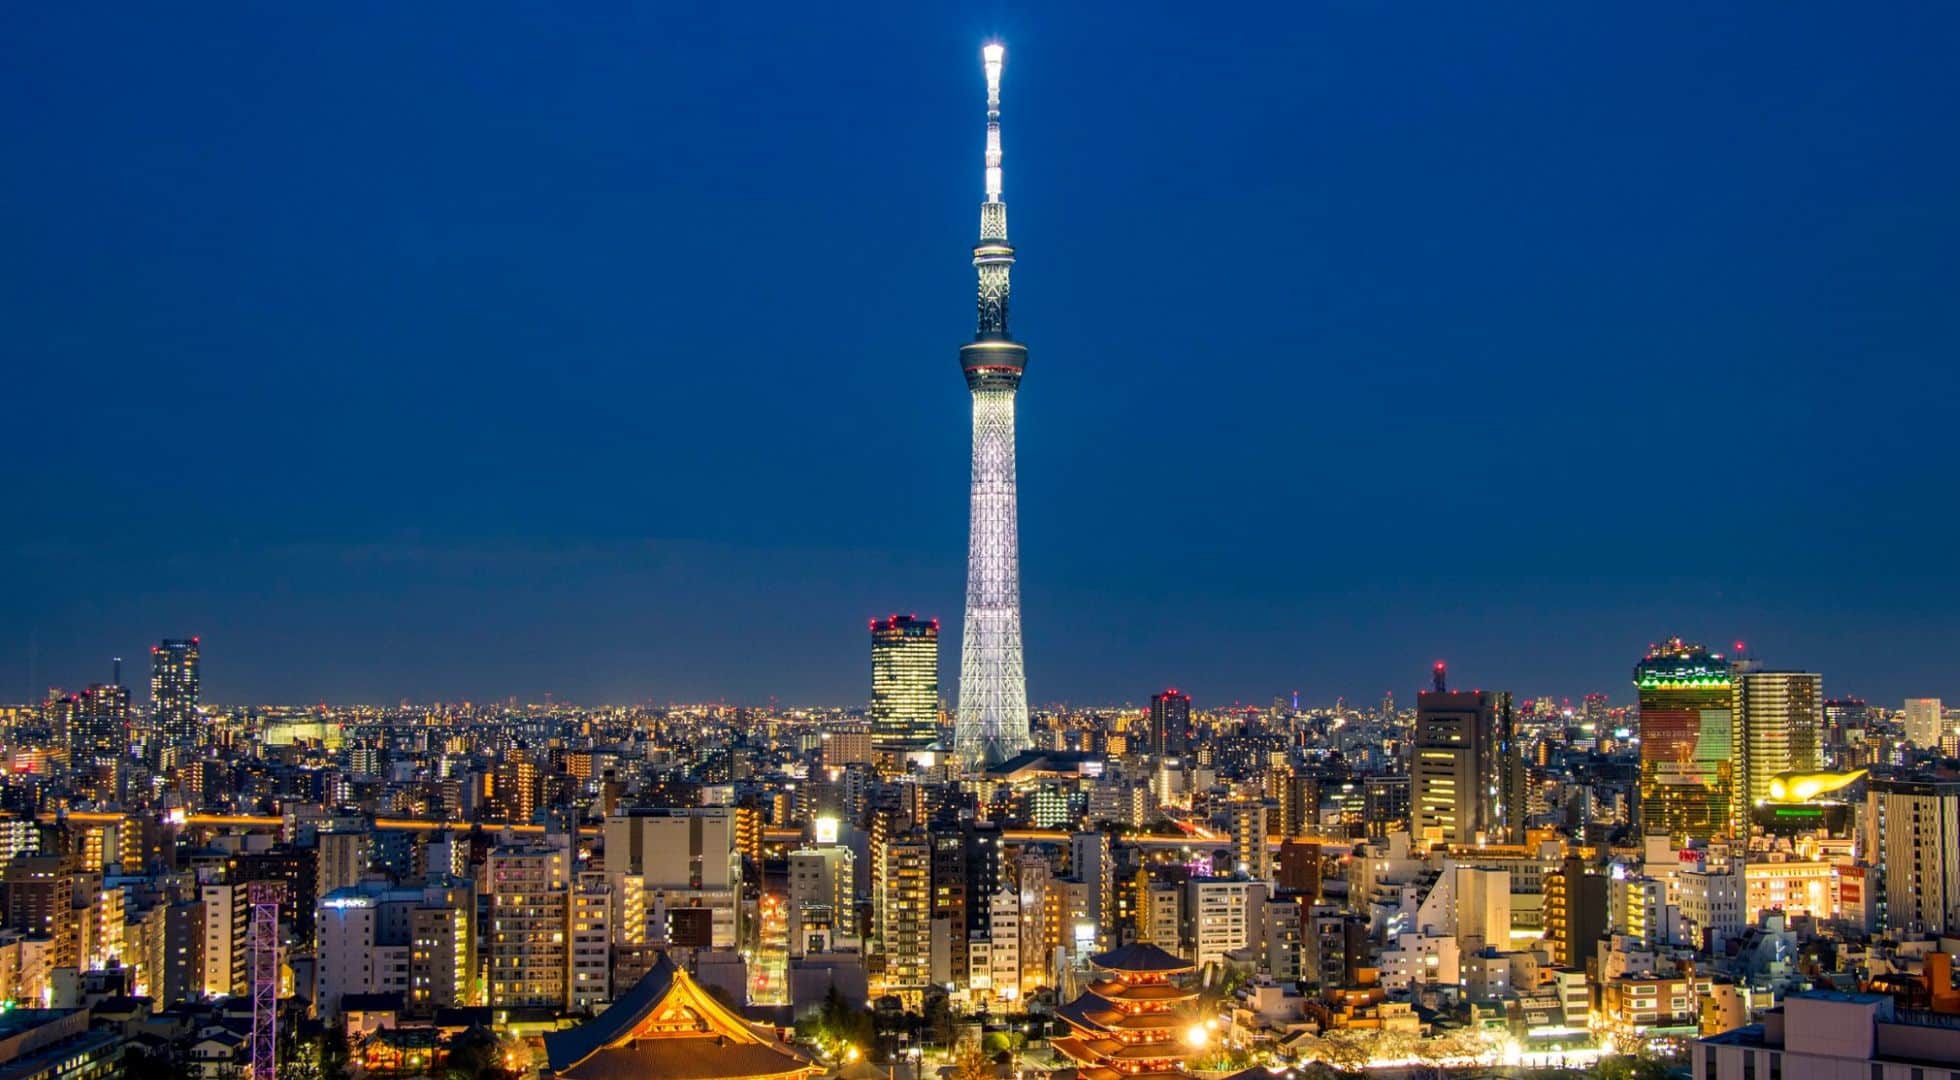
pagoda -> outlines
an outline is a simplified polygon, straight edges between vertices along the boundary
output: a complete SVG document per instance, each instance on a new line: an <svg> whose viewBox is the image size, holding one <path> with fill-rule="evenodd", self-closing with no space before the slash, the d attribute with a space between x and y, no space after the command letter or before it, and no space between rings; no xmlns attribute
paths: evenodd
<svg viewBox="0 0 1960 1080"><path fill-rule="evenodd" d="M1055 1040L1054 1047L1076 1062L1079 1080L1151 1080L1175 1077L1189 1079L1182 1067L1201 1047L1186 1037L1199 1020L1191 1007L1199 992L1188 984L1194 965L1154 945L1136 943L1090 957L1096 976L1081 995L1056 1011L1072 1030L1068 1036Z"/></svg>
<svg viewBox="0 0 1960 1080"><path fill-rule="evenodd" d="M635 1080L658 1077L662 1080L804 1080L821 1070L814 1063L724 1006L663 953L652 969L602 1014L577 1026L544 1036L550 1076L563 1080Z"/></svg>

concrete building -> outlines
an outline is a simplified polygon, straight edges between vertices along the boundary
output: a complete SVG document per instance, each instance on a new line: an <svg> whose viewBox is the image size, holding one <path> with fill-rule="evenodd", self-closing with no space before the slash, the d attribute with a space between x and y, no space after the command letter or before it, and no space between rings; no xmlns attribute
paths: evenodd
<svg viewBox="0 0 1960 1080"><path fill-rule="evenodd" d="M1920 750L1936 748L1944 731L1943 702L1938 698L1915 698L1904 701L1903 720L1904 734L1907 741Z"/></svg>
<svg viewBox="0 0 1960 1080"><path fill-rule="evenodd" d="M558 845L529 846L505 845L491 850L484 870L490 917L485 941L489 967L488 981L489 1005L509 1007L536 1006L563 1009L569 1004L569 947L571 888L569 851Z"/></svg>
<svg viewBox="0 0 1960 1080"><path fill-rule="evenodd" d="M1422 850L1438 844L1517 843L1524 839L1525 804L1523 764L1515 736L1512 702L1509 693L1480 691L1450 692L1439 688L1419 694L1412 767L1411 831Z"/></svg>
<svg viewBox="0 0 1960 1080"><path fill-rule="evenodd" d="M1785 998L1783 1005L1764 1014L1762 1023L1738 1028L1700 1040L1692 1049L1693 1080L1949 1080L1960 1062L1960 1026L1952 1015L1899 1008L1890 995L1814 991Z"/></svg>
<svg viewBox="0 0 1960 1080"><path fill-rule="evenodd" d="M1877 922L1880 928L1908 932L1944 933L1960 930L1960 780L1873 779L1869 781L1866 812L1867 846L1872 863Z"/></svg>
<svg viewBox="0 0 1960 1080"><path fill-rule="evenodd" d="M1192 878L1186 883L1183 938L1186 946L1184 951L1198 967L1223 960L1228 953L1255 946L1261 938L1259 922L1268 890L1266 883L1234 878Z"/></svg>

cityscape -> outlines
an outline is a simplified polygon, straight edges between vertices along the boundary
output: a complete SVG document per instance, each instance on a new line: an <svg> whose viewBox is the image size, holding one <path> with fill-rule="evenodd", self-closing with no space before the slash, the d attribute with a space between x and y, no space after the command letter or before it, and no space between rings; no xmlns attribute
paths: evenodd
<svg viewBox="0 0 1960 1080"><path fill-rule="evenodd" d="M937 378L966 388L965 408L918 405L906 422L958 429L971 453L931 471L967 493L964 608L932 611L898 584L879 608L811 615L850 657L848 701L776 700L771 639L740 641L756 677L704 701L553 694L248 701L227 694L262 647L192 603L152 642L121 626L87 642L92 668L31 638L25 696L0 705L0 1080L474 1078L501 1080L1285 1080L1599 1077L1623 1080L1960 1080L1960 691L1935 681L1897 689L1863 660L1751 644L1698 608L1646 625L1608 618L1610 683L1550 663L1525 686L1446 655L1410 666L1385 693L1356 676L1344 695L1274 687L1253 701L1206 693L1208 671L1064 705L1042 687L1062 661L1041 618L1122 644L1105 611L1062 609L1022 569L1048 559L1016 445L1070 410L1050 397L1017 419L1024 377L1071 363L1010 314L1017 237L1030 244L1023 299L1043 304L1042 261L1069 241L1008 224L1009 194L1020 195L1016 110L1066 107L1020 90L1017 43L989 33L930 69L953 71L968 111L934 121L959 133L966 187L922 194L978 212L931 248L972 273L973 326L946 324ZM1721 472L1657 448L1638 526L1678 546L1752 471ZM270 627L301 621L309 586L299 571L262 588ZM1913 607L1898 624L1950 682L1954 644ZM1512 508L1426 514L1438 545ZM1258 638L1285 615L1252 605L1225 633ZM1148 599L1176 622L1183 583L1165 582ZM529 623L492 632L527 644L560 628ZM14 638L53 615L5 608ZM1141 224L1138 251L1177 243ZM249 433L271 459L301 450ZM180 465L160 452L143 467L167 475ZM1842 663L1893 696L1843 679ZM861 166L906 182L893 161Z"/></svg>

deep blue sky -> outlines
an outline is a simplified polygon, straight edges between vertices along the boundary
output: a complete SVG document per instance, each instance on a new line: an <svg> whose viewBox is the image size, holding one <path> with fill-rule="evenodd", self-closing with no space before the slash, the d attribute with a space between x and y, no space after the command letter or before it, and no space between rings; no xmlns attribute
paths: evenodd
<svg viewBox="0 0 1960 1080"><path fill-rule="evenodd" d="M950 699L963 587L969 414L955 349L969 334L982 131L981 40L1005 39L1007 193L1017 245L1015 330L1033 352L1020 400L1021 513L1029 682L1036 701L1134 700L1174 682L1208 703L1299 689L1310 700L1411 693L1438 656L1467 684L1626 699L1629 665L1661 635L1746 640L1771 663L1823 670L1830 693L1960 695L1956 493L1960 267L1960 7L1592 4L954 5L10 5L0 12L0 316L6 450L0 457L0 700L94 679L159 635L203 634L209 697L224 701L494 697L860 702L868 692L866 617L895 610L942 616Z"/></svg>

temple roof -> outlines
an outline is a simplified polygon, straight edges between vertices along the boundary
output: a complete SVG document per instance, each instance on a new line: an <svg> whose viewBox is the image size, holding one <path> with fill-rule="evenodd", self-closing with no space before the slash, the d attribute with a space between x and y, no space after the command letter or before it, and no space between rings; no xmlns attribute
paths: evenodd
<svg viewBox="0 0 1960 1080"><path fill-rule="evenodd" d="M763 1044L720 1044L719 1037L688 1036L632 1040L627 1045L599 1051L580 1063L557 1073L562 1080L644 1080L655 1077L665 1080L761 1080L765 1078L806 1076L816 1071L809 1062L782 1048Z"/></svg>
<svg viewBox="0 0 1960 1080"><path fill-rule="evenodd" d="M1090 956L1092 965L1106 970L1124 972L1169 974L1194 970L1194 965L1153 944L1137 942L1106 952Z"/></svg>
<svg viewBox="0 0 1960 1080"><path fill-rule="evenodd" d="M726 1080L808 1075L819 1070L805 1058L757 1030L710 995L664 953L650 971L600 1015L570 1029L544 1035L549 1067L566 1080L622 1080L626 1078L658 1076L675 1080Z"/></svg>

